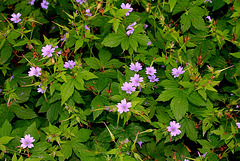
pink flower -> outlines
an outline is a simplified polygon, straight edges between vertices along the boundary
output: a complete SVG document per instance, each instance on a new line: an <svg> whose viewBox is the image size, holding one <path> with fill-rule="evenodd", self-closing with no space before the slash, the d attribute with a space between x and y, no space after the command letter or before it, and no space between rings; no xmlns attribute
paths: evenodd
<svg viewBox="0 0 240 161"><path fill-rule="evenodd" d="M49 57L52 57L52 53L54 52L55 48L51 48L53 47L50 45L46 45L44 48L43 46L41 51L44 53L42 53L43 57L47 57L45 56Z"/></svg>
<svg viewBox="0 0 240 161"><path fill-rule="evenodd" d="M236 124L238 127L239 129L240 127L240 123L236 123Z"/></svg>
<svg viewBox="0 0 240 161"><path fill-rule="evenodd" d="M126 30L129 30L125 33L129 36L131 34L133 34L134 30L133 26L134 26L138 23L135 22L133 23L126 28Z"/></svg>
<svg viewBox="0 0 240 161"><path fill-rule="evenodd" d="M65 68L73 69L76 64L77 63L72 61L74 60L70 60L67 62L65 62L64 67Z"/></svg>
<svg viewBox="0 0 240 161"><path fill-rule="evenodd" d="M121 5L122 10L123 9L129 9L129 10L125 15L125 16L129 16L130 12L134 11L133 10L133 8L131 8L131 4L127 3L126 6L123 2Z"/></svg>
<svg viewBox="0 0 240 161"><path fill-rule="evenodd" d="M30 0L28 3L32 5L34 5L35 1L36 0Z"/></svg>
<svg viewBox="0 0 240 161"><path fill-rule="evenodd" d="M83 27L87 30L90 30L88 26L86 25Z"/></svg>
<svg viewBox="0 0 240 161"><path fill-rule="evenodd" d="M21 138L20 142L22 143L21 146L21 147L25 149L26 147L31 148L35 146L31 143L35 141L35 140L32 136L31 138L29 133L27 136L26 134L24 138Z"/></svg>
<svg viewBox="0 0 240 161"><path fill-rule="evenodd" d="M125 83L122 84L124 85L120 88L124 91L126 91L126 93L131 94L133 90L134 92L136 90L136 87L133 86L133 83L130 82L130 83L125 82Z"/></svg>
<svg viewBox="0 0 240 161"><path fill-rule="evenodd" d="M159 80L159 78L156 78L156 75L152 75L148 76L148 78L150 81L151 82L158 82Z"/></svg>
<svg viewBox="0 0 240 161"><path fill-rule="evenodd" d="M41 6L43 9L47 9L49 4L50 3L45 0L43 0L41 4Z"/></svg>
<svg viewBox="0 0 240 161"><path fill-rule="evenodd" d="M171 121L173 122L170 122L170 126L168 127L167 128L168 132L171 132L171 136L175 136L180 134L182 132L177 128L180 128L182 126L178 124L180 123L175 123L175 121Z"/></svg>
<svg viewBox="0 0 240 161"><path fill-rule="evenodd" d="M92 16L91 12L90 14L90 9L86 9L85 11L87 16Z"/></svg>
<svg viewBox="0 0 240 161"><path fill-rule="evenodd" d="M211 17L209 16L205 17L210 21L212 21Z"/></svg>
<svg viewBox="0 0 240 161"><path fill-rule="evenodd" d="M13 18L9 19L15 23L17 23L21 21L20 16L22 15L19 13L16 14L14 13L11 15L12 17Z"/></svg>
<svg viewBox="0 0 240 161"><path fill-rule="evenodd" d="M152 42L150 40L147 45L148 45L148 46L152 44Z"/></svg>
<svg viewBox="0 0 240 161"><path fill-rule="evenodd" d="M40 74L41 76L41 68L38 67L34 68L36 67L31 67L29 73L28 71L28 76L32 76L36 75L34 76L39 77Z"/></svg>
<svg viewBox="0 0 240 161"><path fill-rule="evenodd" d="M155 67L147 67L146 70L146 74L149 75L154 75L156 73L156 69L153 68Z"/></svg>
<svg viewBox="0 0 240 161"><path fill-rule="evenodd" d="M118 108L117 111L121 114L124 112L128 112L130 107L132 107L131 102L126 102L126 99L124 99L120 101L122 102L120 103L118 103L117 108Z"/></svg>
<svg viewBox="0 0 240 161"><path fill-rule="evenodd" d="M85 2L87 0L76 0L76 2L81 4Z"/></svg>
<svg viewBox="0 0 240 161"><path fill-rule="evenodd" d="M132 82L133 86L137 86L135 87L140 86L140 82L143 82L143 77L140 77L139 74L135 74L134 77L130 77L130 81Z"/></svg>
<svg viewBox="0 0 240 161"><path fill-rule="evenodd" d="M138 62L137 61L135 65L132 63L131 62L130 69L131 70L137 72L140 70L142 70L142 67L140 63Z"/></svg>
<svg viewBox="0 0 240 161"><path fill-rule="evenodd" d="M184 73L186 71L182 71L183 67L179 66L178 69L174 68L172 70L172 75L175 77L173 78L179 77L179 75Z"/></svg>

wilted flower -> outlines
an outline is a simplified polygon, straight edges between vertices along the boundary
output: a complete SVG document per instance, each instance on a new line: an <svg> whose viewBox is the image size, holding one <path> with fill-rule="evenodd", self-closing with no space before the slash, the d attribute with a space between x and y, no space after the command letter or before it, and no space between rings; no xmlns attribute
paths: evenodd
<svg viewBox="0 0 240 161"><path fill-rule="evenodd" d="M76 64L77 63L72 61L74 60L70 60L67 62L65 62L64 67L66 68L73 69Z"/></svg>
<svg viewBox="0 0 240 161"><path fill-rule="evenodd" d="M35 140L32 136L31 138L29 133L27 136L26 134L24 138L21 138L20 142L22 143L21 146L21 147L25 149L26 147L31 148L35 146L31 143L35 141Z"/></svg>
<svg viewBox="0 0 240 161"><path fill-rule="evenodd" d="M172 75L175 77L173 78L179 77L179 75L184 73L186 71L182 71L183 67L179 66L178 69L174 68L172 70Z"/></svg>
<svg viewBox="0 0 240 161"><path fill-rule="evenodd" d="M127 3L126 6L123 2L121 5L122 10L123 9L129 9L129 10L125 15L125 16L129 16L130 12L134 11L133 10L133 8L131 8L131 4Z"/></svg>
<svg viewBox="0 0 240 161"><path fill-rule="evenodd" d="M136 62L135 66L132 62L130 65L130 70L132 70L136 72L139 72L137 71L142 70L142 66L141 65L139 62Z"/></svg>
<svg viewBox="0 0 240 161"><path fill-rule="evenodd" d="M14 76L13 74L10 78L10 82L13 78L14 80Z"/></svg>
<svg viewBox="0 0 240 161"><path fill-rule="evenodd" d="M146 74L149 75L154 75L156 73L156 69L153 68L155 67L147 67L146 70Z"/></svg>
<svg viewBox="0 0 240 161"><path fill-rule="evenodd" d="M124 99L120 101L122 102L120 103L118 103L117 108L118 108L117 111L121 114L124 112L128 112L130 107L132 107L131 102L126 102L126 99Z"/></svg>
<svg viewBox="0 0 240 161"><path fill-rule="evenodd" d="M36 75L34 76L39 77L40 74L41 76L41 71L40 73L41 69L41 68L38 67L34 68L36 67L31 67L29 73L28 71L28 76L32 76Z"/></svg>
<svg viewBox="0 0 240 161"><path fill-rule="evenodd" d="M85 11L87 16L92 16L91 12L90 14L90 9L86 9Z"/></svg>
<svg viewBox="0 0 240 161"><path fill-rule="evenodd" d="M170 126L168 127L167 128L168 132L171 132L171 136L175 136L180 134L182 132L177 128L180 128L182 126L178 124L180 123L175 123L175 121L171 121L173 122L170 122Z"/></svg>
<svg viewBox="0 0 240 161"><path fill-rule="evenodd" d="M138 143L141 149L142 149L141 144L142 146L142 141L139 141Z"/></svg>
<svg viewBox="0 0 240 161"><path fill-rule="evenodd" d="M22 15L19 13L16 14L14 13L11 15L12 17L13 18L9 19L15 23L17 23L21 21L20 16Z"/></svg>
<svg viewBox="0 0 240 161"><path fill-rule="evenodd" d="M50 3L45 0L43 0L41 4L41 6L43 9L47 9L49 4Z"/></svg>
<svg viewBox="0 0 240 161"><path fill-rule="evenodd" d="M122 84L124 85L120 88L124 91L126 91L126 93L131 94L133 90L134 92L136 90L136 87L133 86L133 83L130 82L130 83L125 82L125 83Z"/></svg>
<svg viewBox="0 0 240 161"><path fill-rule="evenodd" d="M139 74L135 74L134 77L130 77L130 81L132 82L133 86L140 86L140 82L143 82L143 77L140 77Z"/></svg>
<svg viewBox="0 0 240 161"><path fill-rule="evenodd" d="M129 36L131 34L133 34L134 30L133 26L137 24L135 21L134 23L133 23L126 28L126 30L129 30L125 33Z"/></svg>
<svg viewBox="0 0 240 161"><path fill-rule="evenodd" d="M87 30L90 30L88 26L86 25L83 27Z"/></svg>
<svg viewBox="0 0 240 161"><path fill-rule="evenodd" d="M41 51L44 53L42 53L43 57L47 57L45 56L49 57L52 57L52 53L54 52L55 48L51 48L53 47L50 45L46 45L44 48L43 46Z"/></svg>

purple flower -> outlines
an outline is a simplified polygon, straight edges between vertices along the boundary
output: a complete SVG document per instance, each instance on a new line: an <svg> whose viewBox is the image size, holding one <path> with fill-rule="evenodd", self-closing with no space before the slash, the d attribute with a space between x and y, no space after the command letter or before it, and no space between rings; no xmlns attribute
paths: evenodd
<svg viewBox="0 0 240 161"><path fill-rule="evenodd" d="M150 40L147 45L148 45L148 46L152 44L152 42Z"/></svg>
<svg viewBox="0 0 240 161"><path fill-rule="evenodd" d="M47 9L49 4L50 3L45 0L43 0L41 4L41 6L43 9Z"/></svg>
<svg viewBox="0 0 240 161"><path fill-rule="evenodd" d="M10 82L13 78L14 80L14 76L13 74L10 78Z"/></svg>
<svg viewBox="0 0 240 161"><path fill-rule="evenodd" d="M138 143L141 149L142 149L141 144L142 146L142 141L139 141Z"/></svg>
<svg viewBox="0 0 240 161"><path fill-rule="evenodd" d="M41 87L41 83L38 87L40 88L37 88L37 92L39 93L43 93L42 94L46 92L46 90L48 87L45 88L43 92L43 89Z"/></svg>
<svg viewBox="0 0 240 161"><path fill-rule="evenodd" d="M43 46L41 51L44 53L42 53L43 57L47 57L45 56L49 57L52 57L52 53L54 52L55 48L51 48L53 47L50 45L46 45L44 48Z"/></svg>
<svg viewBox="0 0 240 161"><path fill-rule="evenodd" d="M21 146L21 147L25 149L26 147L31 148L35 146L31 143L35 141L35 140L32 136L31 138L29 133L27 136L26 134L24 138L21 138L20 142L22 143Z"/></svg>
<svg viewBox="0 0 240 161"><path fill-rule="evenodd" d="M122 10L123 9L129 9L129 10L125 15L125 16L129 16L130 12L134 11L133 10L133 8L131 8L131 4L127 3L126 6L123 2L121 5Z"/></svg>
<svg viewBox="0 0 240 161"><path fill-rule="evenodd" d="M149 75L154 75L156 73L156 69L153 68L155 67L147 67L146 70L146 74Z"/></svg>
<svg viewBox="0 0 240 161"><path fill-rule="evenodd" d="M120 103L118 103L117 108L118 108L117 111L121 114L124 112L128 112L130 107L132 107L131 102L126 102L126 99L124 99L120 101L122 102Z"/></svg>
<svg viewBox="0 0 240 161"><path fill-rule="evenodd" d="M73 69L76 64L77 63L72 61L74 60L70 60L67 62L65 62L64 67L66 68Z"/></svg>
<svg viewBox="0 0 240 161"><path fill-rule="evenodd" d="M85 2L87 0L76 0L76 2L81 4Z"/></svg>
<svg viewBox="0 0 240 161"><path fill-rule="evenodd" d="M168 132L171 132L171 136L175 136L180 134L181 132L181 131L177 129L181 127L182 126L178 124L180 123L175 123L175 121L172 121L171 123L170 121L170 125L171 126L167 127Z"/></svg>
<svg viewBox="0 0 240 161"><path fill-rule="evenodd" d="M22 15L19 13L16 14L14 13L11 15L12 17L13 18L9 19L15 23L17 23L21 21L20 16Z"/></svg>
<svg viewBox="0 0 240 161"><path fill-rule="evenodd" d="M133 86L137 86L135 87L140 86L140 82L143 82L143 77L139 77L139 74L135 74L134 77L130 77L130 81L132 82Z"/></svg>
<svg viewBox="0 0 240 161"><path fill-rule="evenodd" d="M172 75L175 77L173 78L179 77L179 75L184 73L186 71L182 71L183 67L179 66L178 69L174 68L172 70Z"/></svg>
<svg viewBox="0 0 240 161"><path fill-rule="evenodd" d="M209 16L205 17L210 21L212 21L211 17Z"/></svg>
<svg viewBox="0 0 240 161"><path fill-rule="evenodd" d="M142 70L142 67L140 63L138 62L136 62L135 66L132 62L130 65L130 70L137 72L140 70Z"/></svg>
<svg viewBox="0 0 240 161"><path fill-rule="evenodd" d="M59 52L58 51L56 55L58 56L61 55L61 49Z"/></svg>
<svg viewBox="0 0 240 161"><path fill-rule="evenodd" d="M211 3L213 2L210 0L205 0L204 3L208 1Z"/></svg>
<svg viewBox="0 0 240 161"><path fill-rule="evenodd" d="M135 88L131 82L129 83L126 82L122 84L124 85L120 88L124 91L126 91L126 93L131 94L133 90L134 92L136 90L136 86Z"/></svg>
<svg viewBox="0 0 240 161"><path fill-rule="evenodd" d="M126 30L129 30L125 33L129 36L131 34L133 34L134 30L133 26L134 26L138 23L135 22L133 23L126 28Z"/></svg>
<svg viewBox="0 0 240 161"><path fill-rule="evenodd" d="M240 123L236 123L236 124L238 127L239 129L240 127Z"/></svg>
<svg viewBox="0 0 240 161"><path fill-rule="evenodd" d="M87 16L92 16L91 12L90 14L90 9L86 9L85 11Z"/></svg>
<svg viewBox="0 0 240 161"><path fill-rule="evenodd" d="M28 3L32 5L34 5L35 1L36 0L29 0L29 2Z"/></svg>
<svg viewBox="0 0 240 161"><path fill-rule="evenodd" d="M28 71L28 76L32 76L36 75L34 76L39 77L40 74L41 76L41 71L40 73L41 69L41 68L38 67L34 68L36 67L31 67L29 73Z"/></svg>
<svg viewBox="0 0 240 161"><path fill-rule="evenodd" d="M237 103L236 108L239 108L240 107Z"/></svg>
<svg viewBox="0 0 240 161"><path fill-rule="evenodd" d="M129 141L129 139L127 137L125 141L122 141L127 144Z"/></svg>
<svg viewBox="0 0 240 161"><path fill-rule="evenodd" d="M156 78L156 75L152 75L148 76L148 78L150 81L151 82L158 82L159 80L159 78Z"/></svg>
<svg viewBox="0 0 240 161"><path fill-rule="evenodd" d="M25 93L23 92L19 95L23 95Z"/></svg>
<svg viewBox="0 0 240 161"><path fill-rule="evenodd" d="M199 151L198 152L199 157L203 158L201 157L205 158L207 153L207 152L202 155L201 155Z"/></svg>
<svg viewBox="0 0 240 161"><path fill-rule="evenodd" d="M190 161L188 159L184 159L184 161Z"/></svg>
<svg viewBox="0 0 240 161"><path fill-rule="evenodd" d="M146 24L144 24L144 28L147 28L149 26Z"/></svg>
<svg viewBox="0 0 240 161"><path fill-rule="evenodd" d="M0 93L2 93L2 89L0 89Z"/></svg>
<svg viewBox="0 0 240 161"><path fill-rule="evenodd" d="M86 24L84 27L86 30L90 30Z"/></svg>

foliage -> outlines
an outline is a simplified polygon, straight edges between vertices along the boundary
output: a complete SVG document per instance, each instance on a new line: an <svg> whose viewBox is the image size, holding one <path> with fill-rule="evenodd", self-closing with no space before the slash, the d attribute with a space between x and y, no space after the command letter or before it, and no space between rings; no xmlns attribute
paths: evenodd
<svg viewBox="0 0 240 161"><path fill-rule="evenodd" d="M240 44L240 0L141 0L124 1L118 0L57 0L42 1L26 0L0 1L0 70L0 115L0 159L5 160L21 161L50 160L96 160L100 161L111 160L127 161L142 160L210 160L238 160L240 155L239 122L239 108ZM20 139L29 136L34 147L22 148ZM126 6L121 8L123 2Z"/></svg>

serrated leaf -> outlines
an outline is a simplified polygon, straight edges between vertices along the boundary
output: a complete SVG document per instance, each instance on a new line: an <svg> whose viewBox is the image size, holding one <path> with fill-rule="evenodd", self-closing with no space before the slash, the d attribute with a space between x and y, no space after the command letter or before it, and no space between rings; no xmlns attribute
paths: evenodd
<svg viewBox="0 0 240 161"><path fill-rule="evenodd" d="M177 0L169 0L170 10L171 13L176 4Z"/></svg>
<svg viewBox="0 0 240 161"><path fill-rule="evenodd" d="M50 105L50 107L47 112L47 118L50 123L51 123L57 119L59 114L59 110L61 109L61 105L59 101L57 102L56 102Z"/></svg>
<svg viewBox="0 0 240 161"><path fill-rule="evenodd" d="M132 47L134 51L137 51L138 45L138 43L132 36L131 34L129 38L129 43L131 47Z"/></svg>
<svg viewBox="0 0 240 161"><path fill-rule="evenodd" d="M10 107L13 112L15 113L18 118L23 119L32 119L38 117L38 116L32 109L28 108L26 108L26 109L16 105L13 105Z"/></svg>
<svg viewBox="0 0 240 161"><path fill-rule="evenodd" d="M80 71L79 73L81 77L85 80L88 80L98 78L96 75L88 71L82 70L84 71Z"/></svg>
<svg viewBox="0 0 240 161"><path fill-rule="evenodd" d="M203 98L202 100L202 98L198 93L194 91L195 92L191 92L187 97L188 100L192 103L198 106L206 106L206 100L205 102Z"/></svg>
<svg viewBox="0 0 240 161"><path fill-rule="evenodd" d="M68 159L72 154L72 146L70 141L66 141L66 143L62 145L62 150L61 150L63 154L65 159Z"/></svg>
<svg viewBox="0 0 240 161"><path fill-rule="evenodd" d="M77 40L75 45L75 49L74 52L76 52L79 48L83 46L83 40L81 38Z"/></svg>
<svg viewBox="0 0 240 161"><path fill-rule="evenodd" d="M83 129L81 129L76 133L75 134L76 138L73 139L73 142L87 142L89 139L92 132L92 130L81 128Z"/></svg>
<svg viewBox="0 0 240 161"><path fill-rule="evenodd" d="M0 64L3 64L11 57L12 53L12 47L6 43L5 44L2 50L1 51Z"/></svg>
<svg viewBox="0 0 240 161"><path fill-rule="evenodd" d="M123 50L127 50L129 47L129 37L125 37L123 41L121 42L121 46Z"/></svg>
<svg viewBox="0 0 240 161"><path fill-rule="evenodd" d="M170 104L170 105L172 112L174 115L177 121L179 121L185 114L188 110L188 101L184 95L185 94L180 94L182 95L173 98Z"/></svg>
<svg viewBox="0 0 240 161"><path fill-rule="evenodd" d="M237 58L240 58L240 52L235 52L237 53L230 53L231 55Z"/></svg>
<svg viewBox="0 0 240 161"><path fill-rule="evenodd" d="M91 58L85 58L83 59L87 64L89 66L93 69L98 69L102 67L101 64L101 63L98 59L94 57L89 57Z"/></svg>
<svg viewBox="0 0 240 161"><path fill-rule="evenodd" d="M191 27L191 21L188 15L184 14L181 16L181 20L180 21L182 25L182 31L185 32Z"/></svg>
<svg viewBox="0 0 240 161"><path fill-rule="evenodd" d="M11 133L12 129L12 127L10 123L6 120L3 125L1 129L1 136L7 136Z"/></svg>
<svg viewBox="0 0 240 161"><path fill-rule="evenodd" d="M26 135L30 134L30 136L34 138L36 143L39 139L39 133L36 127L36 122L33 122L27 129L24 133L24 135Z"/></svg>
<svg viewBox="0 0 240 161"><path fill-rule="evenodd" d="M67 101L69 97L71 97L74 91L74 79L70 79L67 83L63 83L63 85L61 87L61 100L62 98L61 105L62 105Z"/></svg>
<svg viewBox="0 0 240 161"><path fill-rule="evenodd" d="M97 110L103 108L104 108L104 106L107 101L105 98L99 95L98 95L92 100L91 104L91 108L93 111L93 118L94 120L104 111L102 110Z"/></svg>
<svg viewBox="0 0 240 161"><path fill-rule="evenodd" d="M195 125L194 121L190 120L191 119L184 118L180 123L181 127L186 134L189 139L196 142L198 137L197 136L198 133L195 127Z"/></svg>
<svg viewBox="0 0 240 161"><path fill-rule="evenodd" d="M6 145L4 144L8 144L10 140L11 141L14 137L4 136L0 138L0 143Z"/></svg>
<svg viewBox="0 0 240 161"><path fill-rule="evenodd" d="M156 100L157 101L163 101L163 102L171 100L171 99L177 95L179 95L176 93L178 93L180 89L178 88L171 88L173 89L169 89L162 92Z"/></svg>
<svg viewBox="0 0 240 161"><path fill-rule="evenodd" d="M147 45L150 40L148 36L144 34L134 34L133 33L132 38L137 41L140 45L147 46Z"/></svg>
<svg viewBox="0 0 240 161"><path fill-rule="evenodd" d="M109 47L117 47L124 39L125 35L120 34L110 33L110 34L106 36L102 43L102 45Z"/></svg>

